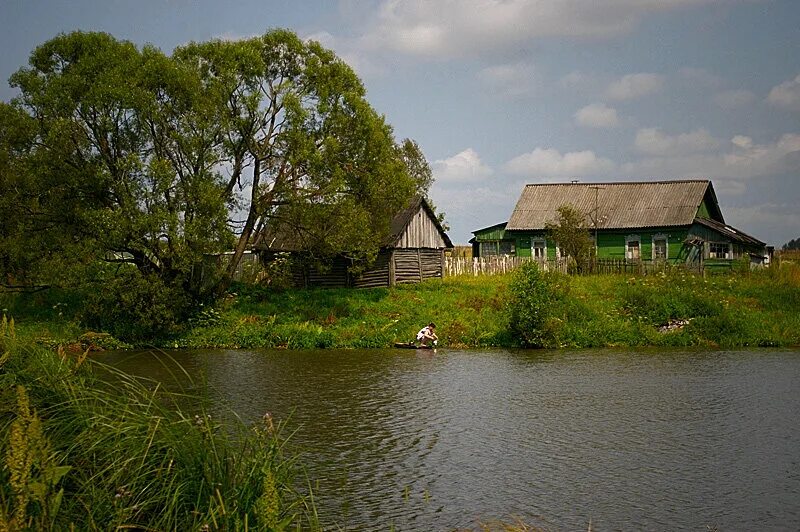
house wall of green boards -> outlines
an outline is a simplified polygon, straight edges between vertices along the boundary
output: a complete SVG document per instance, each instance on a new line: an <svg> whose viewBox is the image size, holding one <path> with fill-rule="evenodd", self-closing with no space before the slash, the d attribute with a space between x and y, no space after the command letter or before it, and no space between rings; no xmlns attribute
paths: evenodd
<svg viewBox="0 0 800 532"><path fill-rule="evenodd" d="M597 240L598 258L605 259L626 259L626 244L632 240L639 240L640 258L644 260L652 260L654 256L653 249L654 241L662 239L666 241L666 259L672 261L678 261L686 254L683 248L688 232L687 228L679 227L663 228L631 229L621 230L602 230L597 232ZM534 245L544 240L548 261L556 258L556 244L547 238L542 230L535 232L519 232L514 234L517 256L524 257L532 257L536 251ZM590 231L593 239L595 234Z"/></svg>

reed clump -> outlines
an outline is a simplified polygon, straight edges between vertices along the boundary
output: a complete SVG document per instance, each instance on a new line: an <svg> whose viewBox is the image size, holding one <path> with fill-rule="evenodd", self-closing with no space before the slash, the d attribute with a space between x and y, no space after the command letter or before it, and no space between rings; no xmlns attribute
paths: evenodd
<svg viewBox="0 0 800 532"><path fill-rule="evenodd" d="M5 466L0 470L0 531L25 529L46 530L106 530L128 528L147 530L279 530L291 528L318 529L313 506L293 488L295 464L283 454L280 430L270 420L254 427L225 425L225 430L198 405L192 398L164 392L158 386L103 367L104 379L98 376L99 365L85 356L56 352L17 341L7 327L0 339L0 384L0 452Z"/></svg>

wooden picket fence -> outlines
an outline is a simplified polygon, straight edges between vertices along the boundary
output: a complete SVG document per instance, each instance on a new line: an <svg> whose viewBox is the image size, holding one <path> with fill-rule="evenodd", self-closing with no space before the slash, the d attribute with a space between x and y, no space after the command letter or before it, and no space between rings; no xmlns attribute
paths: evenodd
<svg viewBox="0 0 800 532"><path fill-rule="evenodd" d="M471 276L504 274L512 271L524 263L529 262L535 259L503 255L480 257L471 258L467 257L445 257L444 272L445 276L471 275ZM558 259L547 261L538 261L539 266L548 271L554 270L566 273L568 265L566 259Z"/></svg>
<svg viewBox="0 0 800 532"><path fill-rule="evenodd" d="M619 274L646 275L663 272L673 268L682 268L696 271L698 267L670 264L663 261L654 262L648 261L631 261L623 259L601 259L588 262L578 273L575 267L571 268L567 259L560 258L555 260L537 261L541 268L547 271L558 271L562 273L599 274ZM444 270L445 276L471 275L470 276L505 274L519 267L523 263L532 261L535 259L502 255L475 258L463 257L446 257Z"/></svg>

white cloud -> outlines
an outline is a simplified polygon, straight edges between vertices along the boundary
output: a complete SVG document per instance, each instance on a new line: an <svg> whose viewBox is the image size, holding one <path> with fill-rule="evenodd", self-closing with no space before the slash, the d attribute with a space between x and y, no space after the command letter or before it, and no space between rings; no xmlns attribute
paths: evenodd
<svg viewBox="0 0 800 532"><path fill-rule="evenodd" d="M546 37L605 38L627 33L637 26L641 19L652 14L712 3L717 0L615 0L611 2L599 2L591 0L439 0L435 2L390 0L384 0L370 31L364 35L364 45L375 50L388 50L433 58L473 55L482 55L518 48L520 44L535 39Z"/></svg>
<svg viewBox="0 0 800 532"><path fill-rule="evenodd" d="M559 80L559 84L564 87L582 87L588 84L591 80L590 76L583 72L579 71L573 71L568 74L564 76Z"/></svg>
<svg viewBox="0 0 800 532"><path fill-rule="evenodd" d="M767 97L767 102L778 107L793 110L800 110L800 74L792 80L788 80L772 88Z"/></svg>
<svg viewBox="0 0 800 532"><path fill-rule="evenodd" d="M738 135L730 139L734 150L724 155L723 160L725 167L734 175L746 177L775 174L776 173L797 171L800 166L800 134L784 134L775 143L762 145L757 144L749 137Z"/></svg>
<svg viewBox="0 0 800 532"><path fill-rule="evenodd" d="M536 82L534 74L534 70L531 65L523 63L517 63L513 64L508 64L496 65L485 68L478 73L479 79L494 93L503 95L507 97L514 98L523 97L532 95L535 91Z"/></svg>
<svg viewBox="0 0 800 532"><path fill-rule="evenodd" d="M756 98L755 94L746 90L731 90L718 93L713 97L715 104L724 109L728 110L746 106L754 102Z"/></svg>
<svg viewBox="0 0 800 532"><path fill-rule="evenodd" d="M616 109L607 106L601 103L593 103L582 108L574 114L575 121L580 125L595 128L610 128L619 125L619 120Z"/></svg>
<svg viewBox="0 0 800 532"><path fill-rule="evenodd" d="M651 149L645 158L620 165L620 174L630 178L642 179L653 178L667 179L696 178L714 179L718 192L723 191L730 194L737 194L746 190L746 182L760 177L796 173L800 172L800 134L785 134L773 143L757 144L750 136L738 135L711 151L700 152L688 145L688 139L695 136L702 142L719 142L706 136L703 129L689 134L670 136L659 133L641 143Z"/></svg>
<svg viewBox="0 0 800 532"><path fill-rule="evenodd" d="M474 182L483 180L492 175L493 172L491 168L483 163L476 151L471 148L468 148L453 156L446 159L433 161L432 170L437 183L455 183Z"/></svg>
<svg viewBox="0 0 800 532"><path fill-rule="evenodd" d="M453 228L448 233L454 243L466 244L472 236L471 231L506 221L513 209L520 192L525 184L525 180L512 179L494 181L490 183L443 183L436 181L431 188L430 195L439 210L445 213L447 222Z"/></svg>
<svg viewBox="0 0 800 532"><path fill-rule="evenodd" d="M665 79L662 75L650 73L637 73L626 75L610 84L607 89L607 96L612 99L619 100L629 100L638 98L661 91L664 85Z"/></svg>
<svg viewBox="0 0 800 532"><path fill-rule="evenodd" d="M534 177L551 178L565 178L592 175L605 174L613 170L615 166L613 162L605 158L597 157L593 151L589 150L570 152L562 154L557 150L537 147L533 151L517 156L503 166L509 173Z"/></svg>
<svg viewBox="0 0 800 532"><path fill-rule="evenodd" d="M638 150L644 153L652 155L681 155L711 151L719 147L719 143L706 129L699 129L691 132L674 135L665 134L656 128L644 128L636 132L635 145Z"/></svg>

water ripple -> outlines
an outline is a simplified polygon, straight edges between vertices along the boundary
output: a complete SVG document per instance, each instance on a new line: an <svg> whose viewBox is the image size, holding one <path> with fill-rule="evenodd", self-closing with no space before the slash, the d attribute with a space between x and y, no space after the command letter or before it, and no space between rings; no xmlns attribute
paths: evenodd
<svg viewBox="0 0 800 532"><path fill-rule="evenodd" d="M466 352L439 350L438 354L372 350L368 351L275 352L269 351L178 352L172 355L197 378L194 387L207 390L246 420L257 420L267 410L297 431L289 446L299 453L317 493L321 516L333 528L368 530L447 530L477 527L480 522L518 517L553 529L585 530L590 519L595 530L749 529L800 530L800 393L800 351L721 352ZM110 361L132 372L166 381L165 363L110 354Z"/></svg>

